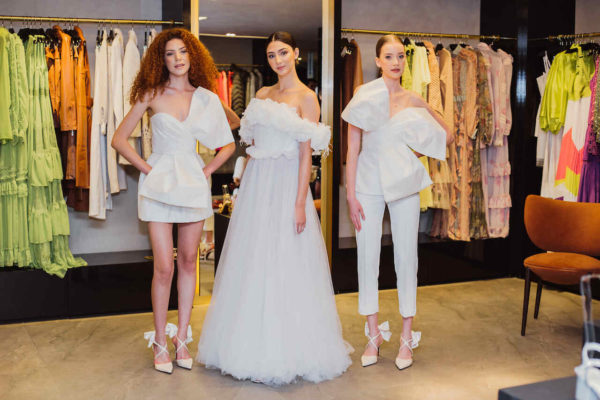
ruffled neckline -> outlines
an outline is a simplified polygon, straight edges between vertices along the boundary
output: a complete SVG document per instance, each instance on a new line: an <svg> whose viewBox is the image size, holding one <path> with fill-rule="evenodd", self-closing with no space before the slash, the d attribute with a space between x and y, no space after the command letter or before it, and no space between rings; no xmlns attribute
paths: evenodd
<svg viewBox="0 0 600 400"><path fill-rule="evenodd" d="M278 102L268 98L262 99L254 98L249 103L244 113L241 123L240 135L244 143L252 144L253 131L260 126L269 126L274 127L277 131L288 134L290 138L301 142L311 139L311 146L314 150L321 151L328 149L331 132L328 126L320 122L314 122L302 117L297 113L295 108L286 103Z"/></svg>
<svg viewBox="0 0 600 400"><path fill-rule="evenodd" d="M263 102L263 104L273 104L287 111L295 116L298 120L303 121L312 125L316 128L323 124L318 122L314 122L300 116L298 113L296 108L286 103L273 100L274 99L266 98L262 99L258 98L253 98L250 103L248 108L252 102Z"/></svg>

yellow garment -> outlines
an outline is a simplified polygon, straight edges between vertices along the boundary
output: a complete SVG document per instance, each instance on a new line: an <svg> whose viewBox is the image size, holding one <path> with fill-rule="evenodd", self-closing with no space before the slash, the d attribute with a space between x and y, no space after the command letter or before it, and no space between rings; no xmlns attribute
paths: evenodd
<svg viewBox="0 0 600 400"><path fill-rule="evenodd" d="M411 54L414 49L412 45L406 45L405 48L405 64L403 72L401 79L401 86L405 89L412 90L412 78L411 67L410 62L413 57L408 54Z"/></svg>
<svg viewBox="0 0 600 400"><path fill-rule="evenodd" d="M420 95L423 99L427 99L427 88L431 81L431 76L429 68L426 48L422 46L418 46L414 45L414 54L412 58L411 68L412 80L412 90Z"/></svg>

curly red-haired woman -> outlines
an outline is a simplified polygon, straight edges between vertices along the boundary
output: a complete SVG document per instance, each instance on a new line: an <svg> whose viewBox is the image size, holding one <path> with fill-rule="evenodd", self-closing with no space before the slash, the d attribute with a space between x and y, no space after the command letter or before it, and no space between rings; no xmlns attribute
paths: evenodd
<svg viewBox="0 0 600 400"><path fill-rule="evenodd" d="M207 178L231 156L236 147L221 101L213 91L217 71L211 55L198 39L185 29L170 29L159 34L149 47L131 90L130 101L133 106L116 131L111 145L141 172L138 189L138 215L141 220L147 221L154 259L154 274L152 284L152 297L155 331L146 333L145 337L153 347L155 370L171 373L173 368L167 348L166 335L170 335L176 350L176 365L190 370L193 361L186 346L192 339L189 324L196 282L196 268L197 252L205 219L212 215L211 193ZM152 110L153 152L147 162L138 155L127 140L147 109ZM172 226L178 223L178 326L166 322L171 283L174 271ZM222 148L213 160L206 166L196 152L196 140L211 149Z"/></svg>

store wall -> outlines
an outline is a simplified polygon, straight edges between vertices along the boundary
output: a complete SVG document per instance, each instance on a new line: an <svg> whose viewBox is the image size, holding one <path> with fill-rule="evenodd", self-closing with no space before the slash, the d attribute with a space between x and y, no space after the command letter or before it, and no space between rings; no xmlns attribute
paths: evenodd
<svg viewBox="0 0 600 400"><path fill-rule="evenodd" d="M129 166L127 180L128 189L112 197L114 206L112 211L107 211L107 219L103 221L90 219L86 213L69 210L71 229L70 246L72 251L77 254L150 249L146 224L138 221L137 214L137 184L138 174L136 170ZM162 0L156 0L56 0L50 1L28 0L11 1L2 1L2 14L22 16L43 16L130 19L153 19L158 20L162 18ZM95 60L94 53L95 38L98 26L94 24L79 24L87 38L91 75L93 81ZM138 39L138 47L142 50L145 26L134 26ZM132 26L122 25L114 25L123 31L125 40ZM24 24L15 22L12 25L16 30ZM44 28L50 27L51 23L43 23Z"/></svg>
<svg viewBox="0 0 600 400"><path fill-rule="evenodd" d="M596 32L600 31L600 0L576 0L575 21L575 33L583 33Z"/></svg>
<svg viewBox="0 0 600 400"><path fill-rule="evenodd" d="M457 33L479 34L480 26L480 0L454 0L450 2L443 0L408 0L401 2L401 7L397 0L379 0L375 1L353 0L342 0L342 28L385 30L416 32ZM367 82L377 77L377 68L374 61L375 55L375 45L380 36L363 34L347 34L348 39L352 37L358 42L361 52L364 81ZM345 180L340 183L339 210L339 238L354 237L354 230L348 215L345 187ZM384 222L384 233L388 235L391 231L388 218ZM442 43L447 44L455 41L443 39ZM422 218L422 224L428 224L426 216ZM436 38L433 43L440 42Z"/></svg>

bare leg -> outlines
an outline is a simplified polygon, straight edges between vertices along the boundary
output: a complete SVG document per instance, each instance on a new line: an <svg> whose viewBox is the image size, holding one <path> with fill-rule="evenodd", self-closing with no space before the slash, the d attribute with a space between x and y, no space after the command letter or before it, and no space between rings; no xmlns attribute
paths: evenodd
<svg viewBox="0 0 600 400"><path fill-rule="evenodd" d="M177 281L179 310L178 308L178 337L183 342L187 336L187 330L190 320L196 285L196 271L198 255L198 249L203 229L204 221L178 224L178 252L177 259L178 277ZM177 359L184 359L191 358L191 354L183 347L176 356ZM176 338L172 338L175 345L177 347Z"/></svg>
<svg viewBox="0 0 600 400"><path fill-rule="evenodd" d="M154 268L151 293L153 310L154 322L156 335L155 339L157 343L166 346L166 340L165 329L170 291L174 268L173 257L173 250L172 227L172 223L149 222L148 225L152 248L154 261ZM171 361L168 354L162 353L155 361L157 363L166 363ZM155 346L154 351L156 355L159 351Z"/></svg>
<svg viewBox="0 0 600 400"><path fill-rule="evenodd" d="M369 334L372 338L379 334L378 321L378 315L376 312L375 314L367 315L367 322L369 329ZM374 356L378 354L377 349L371 345L367 345L363 354L365 356ZM378 336L374 341L377 346L380 346L383 341L382 336Z"/></svg>
<svg viewBox="0 0 600 400"><path fill-rule="evenodd" d="M402 337L406 340L410 342L412 338L412 329L413 317L403 318ZM398 358L406 359L410 359L412 357L411 352L405 345L399 349ZM401 342L400 344L402 344L402 340Z"/></svg>

